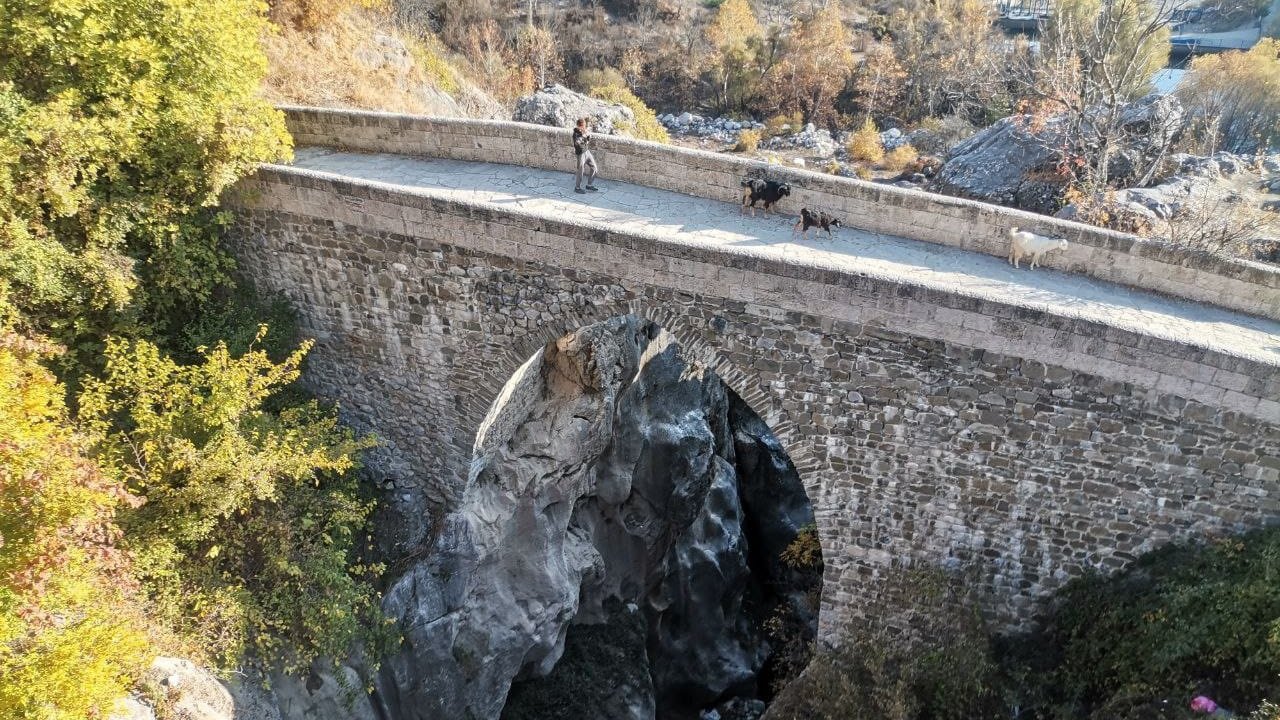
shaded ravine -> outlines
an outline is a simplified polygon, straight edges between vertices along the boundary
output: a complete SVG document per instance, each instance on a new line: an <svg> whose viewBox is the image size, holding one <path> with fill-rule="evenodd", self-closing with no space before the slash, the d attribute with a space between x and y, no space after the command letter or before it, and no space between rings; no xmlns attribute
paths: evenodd
<svg viewBox="0 0 1280 720"><path fill-rule="evenodd" d="M780 444L760 419L712 372L687 362L673 338L648 321L628 315L588 326L546 347L513 377L479 434L470 484L459 508L443 521L434 549L392 587L384 607L401 620L407 648L385 665L379 689L394 717L621 718L683 720L720 705L722 717L755 717L814 633L821 563L799 568L781 558L814 517L802 485Z"/></svg>

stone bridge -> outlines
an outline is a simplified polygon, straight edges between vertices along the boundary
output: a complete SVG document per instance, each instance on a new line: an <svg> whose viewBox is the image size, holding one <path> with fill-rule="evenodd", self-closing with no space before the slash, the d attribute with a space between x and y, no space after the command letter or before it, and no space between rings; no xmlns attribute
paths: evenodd
<svg viewBox="0 0 1280 720"><path fill-rule="evenodd" d="M260 287L286 295L299 310L304 331L318 339L305 376L316 391L339 401L348 421L377 431L386 443L370 460L404 529L397 539L412 550L467 486L478 427L511 374L544 344L589 322L627 312L655 319L755 409L783 441L813 501L825 558L822 626L830 633L891 568L922 564L976 568L991 615L1011 625L1029 617L1043 595L1086 569L1112 570L1172 538L1247 530L1276 520L1280 506L1280 272L1095 229L973 202L625 139L599 138L602 193L573 195L568 131L510 123L445 120L375 113L288 108L288 121L299 149L293 165L264 167L228 198L238 217L231 235L243 269ZM846 220L834 239L790 237L791 217L742 217L735 207L739 178L749 171L788 179L796 189L782 208L823 207ZM1045 269L1016 271L1004 262L1004 232L1012 224L1071 239L1070 250L1047 256Z"/></svg>

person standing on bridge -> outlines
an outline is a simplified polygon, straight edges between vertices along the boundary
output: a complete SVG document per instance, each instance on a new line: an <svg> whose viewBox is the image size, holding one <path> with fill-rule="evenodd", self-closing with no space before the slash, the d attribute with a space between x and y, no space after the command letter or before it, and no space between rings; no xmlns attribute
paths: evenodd
<svg viewBox="0 0 1280 720"><path fill-rule="evenodd" d="M587 124L587 118L578 118L576 126L573 131L573 144L576 157L576 179L575 192L583 195L587 191L595 191L599 189L593 183L597 170L596 163L589 147L591 136ZM582 184L584 170L587 175L587 183L584 191Z"/></svg>

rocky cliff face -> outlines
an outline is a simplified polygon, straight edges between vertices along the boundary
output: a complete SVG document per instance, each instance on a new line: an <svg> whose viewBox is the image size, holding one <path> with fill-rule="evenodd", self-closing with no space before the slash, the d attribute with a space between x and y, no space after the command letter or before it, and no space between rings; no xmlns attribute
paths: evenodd
<svg viewBox="0 0 1280 720"><path fill-rule="evenodd" d="M625 316L584 328L549 346L516 374L477 440L476 460L462 504L435 529L433 548L388 591L385 608L402 620L406 649L384 665L379 694L388 715L398 718L685 718L736 696L755 697L771 653L763 621L782 607L811 631L816 618L801 580L777 558L813 516L793 468L765 425L710 372L687 363L673 338L645 320Z"/></svg>

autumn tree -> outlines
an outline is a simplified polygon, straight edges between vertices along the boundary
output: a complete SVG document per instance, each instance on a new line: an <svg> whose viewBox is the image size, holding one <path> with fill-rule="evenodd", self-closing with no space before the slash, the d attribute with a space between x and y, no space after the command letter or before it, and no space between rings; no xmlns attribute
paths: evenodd
<svg viewBox="0 0 1280 720"><path fill-rule="evenodd" d="M879 117L892 113L899 109L905 92L908 73L899 60L891 44L878 42L871 45L865 54L863 63L857 69L854 76L854 89L859 107L870 116Z"/></svg>
<svg viewBox="0 0 1280 720"><path fill-rule="evenodd" d="M141 323L160 330L207 297L230 276L231 257L217 245L219 219L210 209L225 187L259 163L286 157L290 146L281 114L257 96L266 65L258 40L267 27L263 4L254 0L230 0L214 3L185 0L85 0L73 3L15 0L0 5L0 277L11 281L14 303L38 328L69 349L63 364L94 360L105 332L134 332Z"/></svg>
<svg viewBox="0 0 1280 720"><path fill-rule="evenodd" d="M519 63L531 71L536 81L537 87L543 87L559 76L562 68L562 61L555 37L545 28L527 24L518 31L516 39L516 56Z"/></svg>
<svg viewBox="0 0 1280 720"><path fill-rule="evenodd" d="M850 36L844 24L837 4L828 4L806 18L796 20L786 38L781 56L769 72L769 83L783 110L800 109L809 122L821 122L831 117L833 100L846 85L854 64Z"/></svg>
<svg viewBox="0 0 1280 720"><path fill-rule="evenodd" d="M1042 37L1042 53L1028 56L1031 68L1021 73L1026 93L1045 114L1058 118L1052 140L1066 155L1083 159L1075 166L1076 183L1092 193L1108 186L1113 158L1128 137L1126 111L1131 102L1149 91L1151 77L1166 61L1170 25L1175 12L1183 6L1185 0L1057 0L1052 9L1052 17ZM1141 139L1150 146L1153 140L1167 147L1173 139L1167 132L1162 137ZM1135 175L1148 178L1157 164L1153 162Z"/></svg>
<svg viewBox="0 0 1280 720"><path fill-rule="evenodd" d="M365 622L380 617L358 570L348 571L347 562L370 507L354 499L349 476L359 451L371 444L338 426L335 414L310 401L270 413L262 406L297 379L307 343L276 364L258 347L236 358L223 343L202 351L200 362L180 366L147 341L107 343L105 377L88 380L80 399L80 418L97 439L96 454L109 476L148 502L121 515L125 544L132 552L155 613L223 666L238 663L247 650L292 672L304 669L319 656L342 656Z"/></svg>
<svg viewBox="0 0 1280 720"><path fill-rule="evenodd" d="M751 7L749 0L726 0L719 7L715 16L706 29L705 37L710 49L707 60L708 71L711 76L716 95L715 104L720 112L741 107L752 92L759 75L757 64L763 37L763 31Z"/></svg>
<svg viewBox="0 0 1280 720"><path fill-rule="evenodd" d="M1192 124L1207 153L1222 149L1238 153L1262 152L1280 140L1280 40L1264 39L1248 51L1206 55L1193 60L1189 71L1177 93L1183 101L1192 120Z"/></svg>
<svg viewBox="0 0 1280 720"><path fill-rule="evenodd" d="M991 114L1010 106L1006 68L1009 45L996 27L994 5L983 0L921 0L905 4L893 13L886 24L888 35L887 45L868 55L857 86L873 91L872 104L883 106L887 96L897 95L896 113L902 120L913 121L926 117L958 114L974 122L985 123Z"/></svg>
<svg viewBox="0 0 1280 720"><path fill-rule="evenodd" d="M369 511L349 471L366 442L338 427L335 413L305 400L294 385L305 348L285 350L280 361L266 356L257 333L236 353L217 340L196 351L187 344L195 332L235 340L259 310L227 324L211 310L234 289L232 256L220 243L220 228L230 219L215 208L223 191L262 162L287 157L290 143L281 114L258 96L267 63L259 42L268 25L260 0L75 0L14 0L0 4L0 718L78 719L102 717L144 662L153 638L139 638L141 605L162 649L237 665L249 654L277 669L297 670L314 656L342 657L361 631L382 629L375 596L353 554ZM40 364L55 366L80 389L75 416L65 408L67 392Z"/></svg>
<svg viewBox="0 0 1280 720"><path fill-rule="evenodd" d="M64 389L39 362L53 349L47 342L18 333L15 318L0 286L0 675L0 717L16 720L78 720L105 715L147 664L150 644L127 557L115 547L119 534L112 520L116 510L137 502L86 454L86 440L71 427L63 401Z"/></svg>

